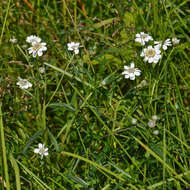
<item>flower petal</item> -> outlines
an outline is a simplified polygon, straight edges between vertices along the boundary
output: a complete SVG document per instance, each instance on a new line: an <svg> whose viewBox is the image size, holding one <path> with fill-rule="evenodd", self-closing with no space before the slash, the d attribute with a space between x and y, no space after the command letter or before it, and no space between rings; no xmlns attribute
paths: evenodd
<svg viewBox="0 0 190 190"><path fill-rule="evenodd" d="M131 63L131 68L134 68L135 66L134 62Z"/></svg>
<svg viewBox="0 0 190 190"><path fill-rule="evenodd" d="M39 153L40 149L34 149L34 153Z"/></svg>

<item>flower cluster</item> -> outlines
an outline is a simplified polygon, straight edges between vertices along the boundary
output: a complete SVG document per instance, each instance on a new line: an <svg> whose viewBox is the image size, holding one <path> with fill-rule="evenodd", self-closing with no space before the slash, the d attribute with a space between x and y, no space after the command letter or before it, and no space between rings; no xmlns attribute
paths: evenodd
<svg viewBox="0 0 190 190"><path fill-rule="evenodd" d="M30 44L32 46L28 48L28 49L29 54L32 54L32 57L35 58L38 56L42 56L44 51L47 51L46 43L41 41L43 40L39 37L35 35L31 35L26 38L26 42ZM30 83L27 79L23 79L19 77L18 78L18 82L16 83L20 88L25 90L31 87L32 87L32 83ZM80 43L79 43L72 42L67 44L69 52L70 51L74 51L75 54L77 54L79 53ZM40 66L38 70L40 74L43 74L45 72L45 68ZM12 43L17 43L17 39L14 37L8 40ZM27 48L27 44L25 44L22 46L25 50Z"/></svg>
<svg viewBox="0 0 190 190"><path fill-rule="evenodd" d="M161 56L162 50L167 50L169 46L180 44L179 43L180 40L176 38L169 39L169 38L164 41L154 41L153 39L153 37L148 34L144 33L145 32L141 32L136 34L135 42L139 43L143 46L145 46L147 42L153 41L153 44L150 44L142 50L140 56L144 58L144 62L153 63L155 64L158 63L162 56L162 54ZM131 66L124 66L124 72L122 72L126 79L135 80L135 76L140 76L141 70L137 68L134 68L134 64L132 61Z"/></svg>
<svg viewBox="0 0 190 190"><path fill-rule="evenodd" d="M69 52L70 51L74 51L75 54L78 54L79 52L80 43L70 42L72 43L69 43L67 44Z"/></svg>
<svg viewBox="0 0 190 190"><path fill-rule="evenodd" d="M27 79L23 79L19 77L18 78L18 82L16 84L22 89L27 89L31 87L32 87L32 85Z"/></svg>
<svg viewBox="0 0 190 190"><path fill-rule="evenodd" d="M153 119L149 119L148 124L149 127L151 128L155 128L156 126L156 121L158 120L158 116L157 115L153 115L152 118ZM159 130L154 130L153 133L154 135L158 135L159 134Z"/></svg>
<svg viewBox="0 0 190 190"><path fill-rule="evenodd" d="M45 42L41 42L41 38L38 37L34 35L30 35L32 36L28 36L26 40L26 42L30 43L32 45L30 46L32 47L28 48L29 52L30 55L31 53L34 58L38 55L38 56L42 56L43 55L43 51L46 51L47 49L46 44Z"/></svg>
<svg viewBox="0 0 190 190"><path fill-rule="evenodd" d="M172 40L169 38L164 41L154 41L154 47L153 45L149 45L143 49L140 55L142 57L144 57L144 62L153 63L158 63L162 56L161 55L161 50L167 50L169 46L172 46L172 42L174 46L175 45L179 44L179 40L176 38L172 38ZM136 37L135 41L139 43L143 46L148 42L153 40L152 36L149 35L143 32L136 34Z"/></svg>
<svg viewBox="0 0 190 190"><path fill-rule="evenodd" d="M143 32L139 32L141 33L136 34L136 37L135 42L139 43L143 46L147 45L142 51L140 55L140 56L144 58L144 62L153 63L158 63L162 56L161 53L166 50L171 46L174 45L178 45L180 40L176 38L169 39L169 38L164 41L154 41L152 36ZM32 54L32 57L35 58L38 56L42 56L44 51L47 51L46 43L41 41L43 40L40 37L33 35L26 37L26 42L30 44L32 46L28 48L29 55L30 54ZM135 80L136 76L140 76L141 74L141 70L137 68L135 68L135 63L133 62L128 66L124 65L124 70L122 73L126 79ZM45 156L49 156L48 149L49 148L45 148L45 144L39 143L37 148L34 149L34 153L41 155L41 159ZM68 50L74 52L74 54L79 54L79 48L81 47L79 42L71 42L67 44L67 46ZM32 83L30 83L27 79L23 79L19 77L18 80L17 85L22 89L27 89L31 87L32 87ZM151 128L155 128L158 118L155 114L148 122L147 125ZM147 85L147 84L146 80L143 80L136 88L140 88ZM43 67L38 68L40 74L43 74L45 72L45 68ZM132 118L131 122L134 126L137 122L137 118ZM17 43L17 38L13 38L9 40L12 43ZM159 132L159 131L154 129L153 134L158 136ZM149 43L152 42L152 44L146 44Z"/></svg>

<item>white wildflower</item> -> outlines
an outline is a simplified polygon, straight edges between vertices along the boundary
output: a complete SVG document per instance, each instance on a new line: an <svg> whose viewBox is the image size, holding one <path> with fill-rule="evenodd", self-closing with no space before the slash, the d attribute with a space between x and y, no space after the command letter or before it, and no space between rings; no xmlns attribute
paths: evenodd
<svg viewBox="0 0 190 190"><path fill-rule="evenodd" d="M130 66L124 66L124 72L121 73L126 76L124 77L128 79L129 77L130 79L131 80L135 80L135 76L140 76L141 72L140 69L136 68L135 69L135 64L132 62Z"/></svg>
<svg viewBox="0 0 190 190"><path fill-rule="evenodd" d="M70 42L72 43L69 43L67 44L69 52L70 51L74 51L75 54L78 54L79 52L80 43Z"/></svg>
<svg viewBox="0 0 190 190"><path fill-rule="evenodd" d="M159 134L159 130L154 130L153 133L154 135L158 135Z"/></svg>
<svg viewBox="0 0 190 190"><path fill-rule="evenodd" d="M137 119L133 118L132 117L131 123L134 125L137 123Z"/></svg>
<svg viewBox="0 0 190 190"><path fill-rule="evenodd" d="M148 46L148 47L143 49L143 51L142 51L140 56L143 57L144 57L144 61L147 62L148 60L148 63L157 63L161 57L161 54L160 56L161 51L159 49L155 48L151 47L153 46Z"/></svg>
<svg viewBox="0 0 190 190"><path fill-rule="evenodd" d="M158 120L158 116L157 115L153 115L152 118L152 120L156 120L154 121Z"/></svg>
<svg viewBox="0 0 190 190"><path fill-rule="evenodd" d="M174 38L172 38L172 41L173 45L178 45L180 41L180 39Z"/></svg>
<svg viewBox="0 0 190 190"><path fill-rule="evenodd" d="M43 51L46 51L47 50L46 43L42 42L43 43L39 42L33 42L32 45L32 47L28 48L29 52L30 55L31 53L34 58L38 55L38 56L42 56L43 55Z"/></svg>
<svg viewBox="0 0 190 190"><path fill-rule="evenodd" d="M172 46L171 41L169 38L165 40L163 44L162 45L162 41L156 41L153 43L157 45L154 47L158 49L162 48L163 50L167 50L168 46Z"/></svg>
<svg viewBox="0 0 190 190"><path fill-rule="evenodd" d="M144 46L146 42L151 41L149 40L153 40L153 38L147 34L143 32L138 33L136 34L136 38L135 41L140 43L140 44Z"/></svg>
<svg viewBox="0 0 190 190"><path fill-rule="evenodd" d="M149 120L148 125L150 128L154 128L156 125L156 121L154 120Z"/></svg>
<svg viewBox="0 0 190 190"><path fill-rule="evenodd" d="M27 49L28 45L26 44L22 45L23 50L24 49Z"/></svg>
<svg viewBox="0 0 190 190"><path fill-rule="evenodd" d="M39 73L43 74L45 72L45 68L44 67L40 67L39 69Z"/></svg>
<svg viewBox="0 0 190 190"><path fill-rule="evenodd" d="M27 88L32 87L32 85L27 79L23 79L19 77L18 80L19 80L16 84L22 89L29 89Z"/></svg>
<svg viewBox="0 0 190 190"><path fill-rule="evenodd" d="M49 152L48 154L48 148L45 148L45 145L40 143L38 144L38 148L34 149L34 153L42 155L41 156L41 160L43 157L44 156L48 156Z"/></svg>
<svg viewBox="0 0 190 190"><path fill-rule="evenodd" d="M10 41L10 42L14 44L17 43L18 40L14 37L8 41Z"/></svg>
<svg viewBox="0 0 190 190"><path fill-rule="evenodd" d="M179 109L179 106L176 102L175 104L175 108L178 109Z"/></svg>
<svg viewBox="0 0 190 190"><path fill-rule="evenodd" d="M135 87L139 88L142 88L148 85L147 81L145 79L141 81L140 84L139 84Z"/></svg>
<svg viewBox="0 0 190 190"><path fill-rule="evenodd" d="M41 42L41 38L38 37L34 35L30 35L32 36L28 36L26 39L26 42L33 44L31 43L35 42Z"/></svg>

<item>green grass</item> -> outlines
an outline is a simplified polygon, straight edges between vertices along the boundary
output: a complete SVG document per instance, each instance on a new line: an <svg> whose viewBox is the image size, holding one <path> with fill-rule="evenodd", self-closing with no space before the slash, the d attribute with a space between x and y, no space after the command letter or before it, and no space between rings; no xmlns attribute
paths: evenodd
<svg viewBox="0 0 190 190"><path fill-rule="evenodd" d="M0 108L0 189L29 190L45 189L55 190L74 189L102 190L151 189L162 190L171 189L184 190L190 188L190 105L190 72L189 49L190 45L189 30L190 19L188 1L175 0L149 1L133 0L129 1L103 0L84 0L80 1L72 0L53 0L9 1L1 0L0 5ZM175 37L181 40L179 45L170 47L165 51L163 51L161 60L156 64L145 63L140 55L143 48L140 44L135 42L135 34L143 31L148 33L157 41ZM41 57L33 58L28 52L23 46L27 44L26 37L31 35L38 35L47 45L47 50ZM124 65L130 65L132 61L141 71L141 75L133 81L125 79L122 74ZM41 159L40 155L33 153L39 142L44 144L48 148L49 154ZM81 43L80 52L77 56L67 49L67 43L72 41ZM23 90L16 85L19 77L27 79L33 84L31 88ZM153 114L158 116L155 129L147 126ZM8 40L15 37L18 41L15 45ZM39 67L45 67L45 73L39 73ZM143 80L147 80L147 85L139 87ZM137 122L134 126L131 122L132 118L136 118ZM158 136L153 134L154 130L159 130Z"/></svg>

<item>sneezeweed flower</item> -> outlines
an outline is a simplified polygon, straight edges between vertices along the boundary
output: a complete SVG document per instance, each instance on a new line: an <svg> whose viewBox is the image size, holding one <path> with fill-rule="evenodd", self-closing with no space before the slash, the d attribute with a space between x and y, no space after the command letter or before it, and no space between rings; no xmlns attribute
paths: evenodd
<svg viewBox="0 0 190 190"><path fill-rule="evenodd" d="M156 121L154 120L149 120L148 125L150 128L154 128L156 125Z"/></svg>
<svg viewBox="0 0 190 190"><path fill-rule="evenodd" d="M132 117L131 123L134 125L137 123L137 119L133 118Z"/></svg>
<svg viewBox="0 0 190 190"><path fill-rule="evenodd" d="M138 33L136 34L136 38L135 41L140 43L140 44L144 46L146 42L151 41L149 40L153 40L153 38L149 35L143 32Z"/></svg>
<svg viewBox="0 0 190 190"><path fill-rule="evenodd" d="M10 41L10 42L14 44L17 43L18 40L14 37L8 41Z"/></svg>
<svg viewBox="0 0 190 190"><path fill-rule="evenodd" d="M75 54L78 54L79 52L80 43L70 42L72 43L69 43L67 44L69 52L70 51L74 51Z"/></svg>
<svg viewBox="0 0 190 190"><path fill-rule="evenodd" d="M38 144L38 148L34 149L34 153L42 155L41 156L41 160L43 157L44 156L48 156L49 152L48 154L48 148L45 148L45 145L40 143Z"/></svg>
<svg viewBox="0 0 190 190"><path fill-rule="evenodd" d="M32 85L27 79L23 79L19 77L18 80L19 80L16 84L22 89L27 89L31 87L32 87Z"/></svg>
<svg viewBox="0 0 190 190"><path fill-rule="evenodd" d="M135 80L135 76L140 76L141 72L141 70L137 68L135 68L135 64L132 62L130 66L124 66L124 72L121 73L126 76L125 77L127 80L129 78L131 80Z"/></svg>
<svg viewBox="0 0 190 190"><path fill-rule="evenodd" d="M144 48L140 55L142 57L144 57L144 61L147 62L148 60L148 63L158 63L158 62L161 57L160 53L162 52L157 48L153 48L152 46L148 46L147 48Z"/></svg>
<svg viewBox="0 0 190 190"><path fill-rule="evenodd" d="M46 51L47 50L46 43L42 42L39 42L36 41L32 42L32 47L28 48L29 52L30 55L31 53L34 58L38 55L38 56L42 56L43 55L43 51Z"/></svg>
<svg viewBox="0 0 190 190"><path fill-rule="evenodd" d="M172 38L172 44L174 45L178 45L180 41L180 39L174 38Z"/></svg>
<svg viewBox="0 0 190 190"><path fill-rule="evenodd" d="M34 35L30 35L32 36L28 36L26 39L26 43L27 42L31 44L34 42L41 42L41 38L38 37Z"/></svg>
<svg viewBox="0 0 190 190"><path fill-rule="evenodd" d="M153 43L157 45L154 47L158 49L162 48L163 50L167 50L168 46L172 46L171 41L169 38L165 40L163 44L162 45L162 41L156 41Z"/></svg>

